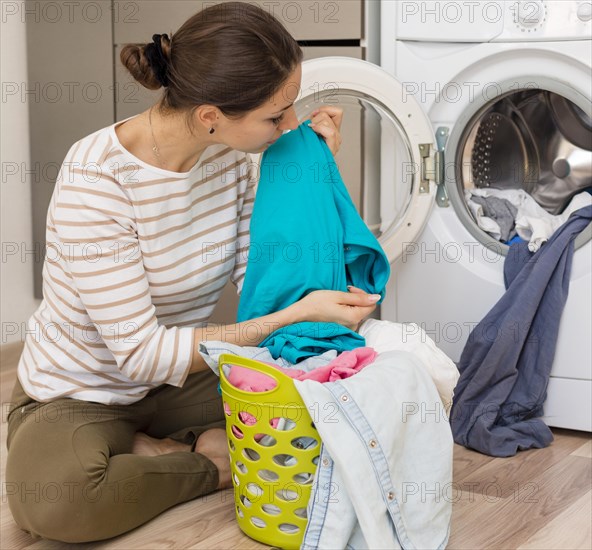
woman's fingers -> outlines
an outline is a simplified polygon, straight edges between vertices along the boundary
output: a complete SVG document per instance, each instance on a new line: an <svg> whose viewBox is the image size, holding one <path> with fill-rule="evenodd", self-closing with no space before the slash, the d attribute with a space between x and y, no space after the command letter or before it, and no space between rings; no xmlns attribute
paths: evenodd
<svg viewBox="0 0 592 550"><path fill-rule="evenodd" d="M343 299L343 303L349 305L365 307L369 307L375 304L380 299L380 295L376 294L368 294L362 291L360 292L341 293Z"/></svg>
<svg viewBox="0 0 592 550"><path fill-rule="evenodd" d="M333 155L337 153L341 145L342 141L340 130L343 114L343 108L328 106L323 106L311 113L311 128L318 134L324 138Z"/></svg>
<svg viewBox="0 0 592 550"><path fill-rule="evenodd" d="M315 132L323 137L332 154L336 155L341 145L342 141L341 137L339 133L334 126L331 126L324 124L322 122L318 124L310 124L311 127Z"/></svg>
<svg viewBox="0 0 592 550"><path fill-rule="evenodd" d="M343 109L339 107L329 106L323 106L318 109L314 110L311 114L312 115L311 122L317 122L317 120L330 120L335 126L338 131L340 131L342 121L343 117Z"/></svg>
<svg viewBox="0 0 592 550"><path fill-rule="evenodd" d="M363 319L372 313L376 308L380 295L371 295L358 288L358 292L345 292L329 290L317 290L311 292L294 305L299 308L299 317L309 322L333 322L355 329Z"/></svg>
<svg viewBox="0 0 592 550"><path fill-rule="evenodd" d="M346 288L348 288L349 292L354 293L362 293L366 294L367 293L363 290L359 288L352 285L350 285Z"/></svg>

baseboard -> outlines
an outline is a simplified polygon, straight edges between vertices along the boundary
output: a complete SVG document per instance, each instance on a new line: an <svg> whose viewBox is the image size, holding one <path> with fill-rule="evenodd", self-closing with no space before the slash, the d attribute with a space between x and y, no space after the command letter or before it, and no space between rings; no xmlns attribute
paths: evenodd
<svg viewBox="0 0 592 550"><path fill-rule="evenodd" d="M547 389L547 398L544 405L544 415L542 419L548 426L592 432L592 381L554 377L550 377Z"/></svg>

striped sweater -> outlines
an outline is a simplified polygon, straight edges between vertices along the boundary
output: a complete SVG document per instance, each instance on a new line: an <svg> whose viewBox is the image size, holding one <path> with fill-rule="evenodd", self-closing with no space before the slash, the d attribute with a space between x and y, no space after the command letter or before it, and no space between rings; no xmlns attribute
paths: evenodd
<svg viewBox="0 0 592 550"><path fill-rule="evenodd" d="M43 269L43 301L28 321L24 347L18 367L18 377L27 394L40 402L66 397L109 404L128 404L142 399L149 390L165 383L182 387L192 362L195 328L205 325L230 277L240 293L246 267L249 242L249 226L256 187L256 157L219 145L208 146L190 172L179 173L156 168L141 161L121 146L113 124L74 143L61 166L48 211L46 234L47 247Z"/></svg>

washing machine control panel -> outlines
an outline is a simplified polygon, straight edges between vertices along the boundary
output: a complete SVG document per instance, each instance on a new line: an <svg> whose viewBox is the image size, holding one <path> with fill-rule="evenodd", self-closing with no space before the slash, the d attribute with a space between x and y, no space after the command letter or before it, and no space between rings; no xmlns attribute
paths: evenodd
<svg viewBox="0 0 592 550"><path fill-rule="evenodd" d="M395 39L426 42L499 42L589 40L592 36L592 0L494 0L480 2L464 0L400 0L396 2L386 0L384 14L394 13L395 19Z"/></svg>
<svg viewBox="0 0 592 550"><path fill-rule="evenodd" d="M590 40L592 36L592 27L588 13L592 11L592 1L548 0L510 0L505 2L506 8L504 30L494 41L539 40Z"/></svg>

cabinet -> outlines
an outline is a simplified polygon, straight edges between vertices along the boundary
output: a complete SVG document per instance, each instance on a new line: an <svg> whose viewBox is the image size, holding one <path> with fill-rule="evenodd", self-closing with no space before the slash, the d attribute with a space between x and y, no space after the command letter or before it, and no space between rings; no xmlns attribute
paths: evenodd
<svg viewBox="0 0 592 550"><path fill-rule="evenodd" d="M29 76L29 84L47 92L40 94L39 101L30 101L32 160L40 166L38 177L33 178L33 239L42 247L45 240L46 216L58 169L70 146L79 139L100 128L140 113L157 101L161 91L149 91L135 82L119 62L119 52L126 43L148 43L155 32L172 34L189 17L203 8L218 2L198 0L124 0L64 2L51 2L62 9L58 21L51 11L44 15L39 2L28 0L27 10L34 15L27 19ZM301 44L306 59L335 55L374 60L371 45L378 44L377 35L367 37L370 19L375 20L379 0L295 0L291 1L249 0L275 15ZM354 201L358 205L363 167L363 134L360 120L354 114L342 122L343 145L336 159ZM210 321L219 323L234 323L238 302L235 287L229 282ZM41 298L43 254L35 262L35 297ZM50 95L53 82L63 94L58 102Z"/></svg>
<svg viewBox="0 0 592 550"><path fill-rule="evenodd" d="M280 20L291 34L299 41L312 40L360 40L363 36L362 0L248 0L248 3L257 5ZM148 37L155 33L171 33L190 17L203 8L224 2L227 0L136 0L132 2L121 0L114 3L114 43L118 44L135 42L140 43L146 42Z"/></svg>

